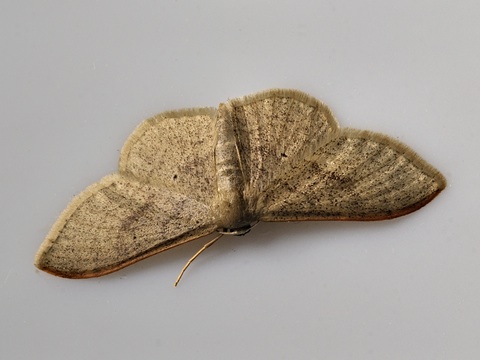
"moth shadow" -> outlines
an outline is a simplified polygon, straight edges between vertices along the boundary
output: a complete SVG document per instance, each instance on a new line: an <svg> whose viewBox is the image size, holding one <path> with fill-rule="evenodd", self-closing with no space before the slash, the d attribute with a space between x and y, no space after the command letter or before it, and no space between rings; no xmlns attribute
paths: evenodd
<svg viewBox="0 0 480 360"><path fill-rule="evenodd" d="M401 218L381 221L355 222L342 221L338 222L328 221L288 222L269 223L261 222L251 230L248 234L240 236L223 236L216 244L209 248L196 259L194 263L196 267L206 266L217 259L224 259L231 255L232 251L249 251L254 248L255 253L263 252L267 253L274 246L298 246L307 245L313 241L343 241L347 238L362 237L369 231L381 231L386 228L405 219ZM120 278L134 276L142 276L146 273L163 272L171 276L172 272L177 274L189 259L207 242L214 238L218 234L214 233L208 236L203 237L155 255L112 274L110 276Z"/></svg>
<svg viewBox="0 0 480 360"><path fill-rule="evenodd" d="M310 221L267 223L259 223L257 231L258 241L247 241L248 246L262 247L271 247L276 245L280 246L286 244L294 246L300 246L309 242L330 241L341 241L346 238L363 236L370 231L380 231L385 228L391 227L392 222L402 221L404 219L392 219L394 220L374 221Z"/></svg>

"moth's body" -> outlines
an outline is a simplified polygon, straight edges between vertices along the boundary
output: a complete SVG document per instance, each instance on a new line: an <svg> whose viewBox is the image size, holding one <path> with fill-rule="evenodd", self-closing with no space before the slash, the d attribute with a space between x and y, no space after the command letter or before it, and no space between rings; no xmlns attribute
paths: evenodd
<svg viewBox="0 0 480 360"><path fill-rule="evenodd" d="M390 219L415 211L430 201L447 185L443 176L408 147L387 136L366 131L341 128L326 105L300 91L276 89L230 101L215 108L189 109L162 113L140 124L124 145L121 153L118 173L107 176L89 187L74 199L57 220L38 251L35 261L36 267L56 275L72 278L94 277L110 273L147 257L216 231L222 234L243 235L258 221L341 220L359 220L366 221Z"/></svg>
<svg viewBox="0 0 480 360"><path fill-rule="evenodd" d="M244 197L245 195L245 178L241 168L237 142L233 128L232 119L229 115L224 104L220 104L216 120L216 142L214 156L215 160L216 178L216 193L211 208L213 217L217 226L217 231L224 234L237 235L243 235L249 231L255 218L248 207Z"/></svg>

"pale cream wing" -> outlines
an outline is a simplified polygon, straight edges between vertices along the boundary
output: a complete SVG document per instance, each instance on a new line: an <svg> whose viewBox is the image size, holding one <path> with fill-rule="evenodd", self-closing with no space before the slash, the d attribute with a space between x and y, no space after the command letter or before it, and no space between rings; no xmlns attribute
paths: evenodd
<svg viewBox="0 0 480 360"><path fill-rule="evenodd" d="M53 226L37 253L35 264L38 268L56 275L71 278L83 278L99 276L115 271L142 259L212 232L215 228L207 206L191 198L166 189L149 185L118 175L110 175L85 190L72 201Z"/></svg>
<svg viewBox="0 0 480 360"><path fill-rule="evenodd" d="M316 152L288 174L277 180L276 184L263 194L258 204L261 221L312 220L379 220L392 218L412 212L428 203L447 185L443 176L408 147L389 137L367 131L344 129L335 134L326 145L319 147Z"/></svg>
<svg viewBox="0 0 480 360"><path fill-rule="evenodd" d="M119 167L119 172L127 176L132 176L146 183L162 186L190 197L206 204L210 204L215 188L215 166L214 159L216 110L212 108L200 108L166 112L155 116L142 122L127 140L121 152Z"/></svg>
<svg viewBox="0 0 480 360"><path fill-rule="evenodd" d="M265 190L271 186L273 180L279 177L285 170L302 160L327 139L330 134L338 128L337 122L326 105L302 92L291 90L276 89L238 99L231 100L227 105L231 113L234 130L237 140L238 151L245 184L245 198L250 202L250 207L254 207L259 195Z"/></svg>

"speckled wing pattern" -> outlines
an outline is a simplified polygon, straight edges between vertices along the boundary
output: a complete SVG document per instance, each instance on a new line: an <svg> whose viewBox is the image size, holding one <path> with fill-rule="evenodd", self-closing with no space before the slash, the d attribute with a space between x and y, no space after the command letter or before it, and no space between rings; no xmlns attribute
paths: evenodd
<svg viewBox="0 0 480 360"><path fill-rule="evenodd" d="M216 174L215 170L214 153L216 139L215 130L216 110L212 108L199 108L165 112L146 120L140 124L126 142L121 153L119 167L119 172L124 175L133 177L147 183L161 186L192 197L196 200L209 206L215 194Z"/></svg>
<svg viewBox="0 0 480 360"><path fill-rule="evenodd" d="M416 210L432 200L446 185L446 181L440 173L405 145L385 135L351 129L340 129L329 108L321 102L299 91L277 89L232 100L230 106L237 139L248 205L261 221L330 220L379 220L397 217Z"/></svg>
<svg viewBox="0 0 480 360"><path fill-rule="evenodd" d="M446 181L442 175L407 146L387 136L373 132L350 129L339 129L330 133L323 143L304 158L296 162L283 173L261 194L257 204L257 211L261 221L330 220L347 220L368 221L389 219L407 214L416 210L428 203L446 187Z"/></svg>
<svg viewBox="0 0 480 360"><path fill-rule="evenodd" d="M276 89L232 100L229 104L234 127L245 186L245 197L252 209L258 207L257 203L263 192L272 187L276 181L290 171L298 162L311 155L313 150L328 139L331 133L335 132L338 127L337 122L326 105L305 93L293 90Z"/></svg>
<svg viewBox="0 0 480 360"><path fill-rule="evenodd" d="M214 144L213 129L215 118L215 109L194 109L161 114L142 123L128 139L122 151L118 174L108 176L87 188L71 202L53 226L37 253L35 263L38 268L56 275L71 278L84 278L104 275L160 252L213 232L215 228L210 212L210 205L214 191L215 172L213 158ZM189 190L189 186L196 186L195 191Z"/></svg>

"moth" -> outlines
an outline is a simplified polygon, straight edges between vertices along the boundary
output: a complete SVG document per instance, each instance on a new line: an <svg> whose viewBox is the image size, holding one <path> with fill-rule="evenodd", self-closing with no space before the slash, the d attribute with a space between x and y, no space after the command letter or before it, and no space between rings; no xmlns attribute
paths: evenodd
<svg viewBox="0 0 480 360"><path fill-rule="evenodd" d="M35 264L41 270L66 278L85 278L101 276L115 271L155 254L215 232L235 236L246 234L258 221L348 220L371 221L395 218L417 210L435 198L447 185L442 174L405 145L388 136L368 131L340 128L330 109L323 103L304 93L295 90L275 89L221 103L218 108L198 108L164 112L142 122L127 140L121 152L118 173L107 176L87 188L70 202L51 229L36 255ZM203 247L211 245L218 237Z"/></svg>

